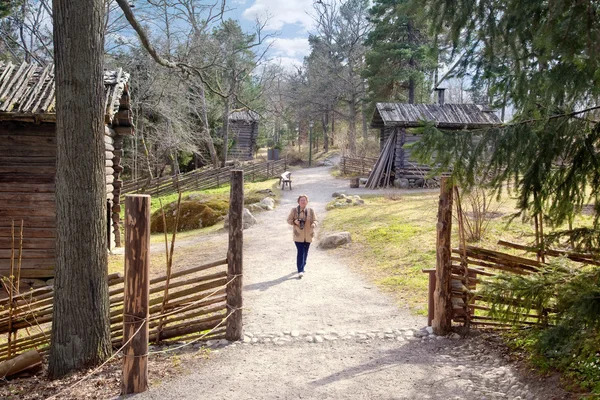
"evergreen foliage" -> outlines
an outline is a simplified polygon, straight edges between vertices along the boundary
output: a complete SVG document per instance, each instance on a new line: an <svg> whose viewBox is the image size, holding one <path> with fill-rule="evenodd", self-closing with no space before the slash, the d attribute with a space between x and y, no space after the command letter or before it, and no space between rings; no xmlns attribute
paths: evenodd
<svg viewBox="0 0 600 400"><path fill-rule="evenodd" d="M524 276L510 274L500 275L486 285L480 293L493 304L491 314L505 322L516 323L529 319L525 315L534 310L543 317L541 322L545 325L520 332L519 337L525 337L525 340L519 339L533 354L533 359L545 366L561 369L593 393L600 394L600 363L596 362L600 354L600 338L597 333L600 329L600 269L587 267L577 269L569 267L565 259L558 259L541 269L539 273ZM511 298L519 302L510 302Z"/></svg>
<svg viewBox="0 0 600 400"><path fill-rule="evenodd" d="M474 83L488 83L491 93L505 91L505 105L511 103L518 111L513 123L499 127L467 132L443 132L430 125L424 129L424 139L416 148L422 159L441 163L442 168L454 167L456 176L462 185L471 186L477 173L490 177L490 185L498 190L508 181L518 190L520 212L542 213L550 224L557 225L571 219L589 200L595 204L594 229L598 228L600 212L600 166L598 157L599 131L594 116L594 108L600 87L598 69L600 56L597 50L600 26L595 8L587 2L556 1L552 2L535 1L529 2L485 0L427 0L425 4L437 36L447 30L457 52L463 50L462 73L473 67L476 71Z"/></svg>
<svg viewBox="0 0 600 400"><path fill-rule="evenodd" d="M431 54L430 41L426 34L426 28L412 15L409 5L409 0L376 0L369 11L369 20L374 25L365 42L370 47L366 55L366 63L363 75L368 79L369 97L370 102L387 101L395 101L408 102L415 97L415 87L424 82L427 73L436 67L435 62ZM419 99L420 102L426 102L426 99Z"/></svg>
<svg viewBox="0 0 600 400"><path fill-rule="evenodd" d="M581 250L598 252L600 232L600 161L598 151L600 132L597 116L600 72L600 18L597 2L562 0L551 1L483 0L427 0L417 2L425 8L436 37L448 38L460 60L455 74L473 75L473 87L488 88L487 98L495 99L494 106L513 106L517 112L512 122L501 126L470 131L447 132L438 129L432 124L425 124L421 141L414 152L424 161L439 163L439 169L454 168L454 175L460 185L467 188L475 185L477 176L484 176L490 186L499 194L506 186L517 195L520 216L539 215L554 228L573 219L588 203L592 204L594 217L592 226L551 233L551 240L567 237ZM493 313L511 323L523 318L520 314L534 309L543 314L547 325L515 332L516 341L532 352L535 359L547 366L560 368L596 394L600 393L599 339L600 317L600 268L591 265L577 270L559 262L528 276L500 276L482 289L494 306ZM523 307L506 304L508 299L519 299Z"/></svg>

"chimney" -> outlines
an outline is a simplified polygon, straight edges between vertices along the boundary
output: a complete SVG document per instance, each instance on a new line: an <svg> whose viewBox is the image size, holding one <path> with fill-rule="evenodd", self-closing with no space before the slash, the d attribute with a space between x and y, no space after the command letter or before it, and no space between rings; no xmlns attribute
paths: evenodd
<svg viewBox="0 0 600 400"><path fill-rule="evenodd" d="M438 96L438 104L440 105L444 105L445 101L444 102L445 92L445 88L435 88L434 90L437 92Z"/></svg>

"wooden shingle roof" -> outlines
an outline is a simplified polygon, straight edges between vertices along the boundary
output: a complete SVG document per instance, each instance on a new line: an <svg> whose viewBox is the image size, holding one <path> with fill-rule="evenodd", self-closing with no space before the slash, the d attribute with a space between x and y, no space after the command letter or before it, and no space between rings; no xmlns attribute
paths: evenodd
<svg viewBox="0 0 600 400"><path fill-rule="evenodd" d="M414 127L421 126L425 121L434 122L439 128L456 129L472 129L499 125L503 122L491 111L486 109L482 106L471 104L417 104L395 103L377 103L371 122L371 128L379 128L395 126Z"/></svg>
<svg viewBox="0 0 600 400"><path fill-rule="evenodd" d="M55 121L55 97L54 64L44 67L33 64L23 63L19 65L0 62L0 120L13 120L39 122L44 121ZM111 124L115 123L124 126L131 126L130 118L115 118L121 109L129 109L129 97L128 86L129 74L119 69L117 71L104 71L106 123ZM127 104L120 104L124 95Z"/></svg>
<svg viewBox="0 0 600 400"><path fill-rule="evenodd" d="M248 123L257 122L258 122L259 118L259 114L255 112L250 110L244 109L241 110L236 110L230 113L229 118L230 121L244 121Z"/></svg>

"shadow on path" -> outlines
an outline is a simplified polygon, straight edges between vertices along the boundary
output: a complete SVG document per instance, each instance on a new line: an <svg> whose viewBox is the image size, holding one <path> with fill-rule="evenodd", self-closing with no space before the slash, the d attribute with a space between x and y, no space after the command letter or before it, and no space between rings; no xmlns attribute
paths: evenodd
<svg viewBox="0 0 600 400"><path fill-rule="evenodd" d="M249 291L254 290L265 291L270 288L274 286L278 285L288 280L293 280L292 276L296 275L296 272L292 272L288 274L276 279L270 281L260 282L244 286L244 290L248 290Z"/></svg>

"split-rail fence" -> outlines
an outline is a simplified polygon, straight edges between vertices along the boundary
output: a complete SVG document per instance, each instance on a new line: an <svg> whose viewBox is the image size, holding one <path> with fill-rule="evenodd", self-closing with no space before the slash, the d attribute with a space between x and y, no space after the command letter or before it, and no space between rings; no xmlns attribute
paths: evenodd
<svg viewBox="0 0 600 400"><path fill-rule="evenodd" d="M600 265L598 259L593 255L547 249L541 250L532 247L501 240L497 243L504 247L534 254L535 258L531 258L465 244L464 235L459 232L459 245L453 247L451 243L452 221L458 222L460 232L464 225L460 199L457 188L452 186L449 178L443 177L441 181L437 228L436 259L436 268L422 271L429 274L429 303L428 322L436 334L441 335L447 334L452 328L454 323L460 326L504 329L516 326L528 326L546 324L548 315L554 311L548 309L540 310L530 309L524 299L508 297L493 299L502 306L511 306L512 311L511 316L517 314L518 318L508 322L493 312L493 307L488 298L483 296L480 291L482 284L499 274L509 274L528 275L538 273L551 257L565 257L572 261L583 264ZM459 205L456 209L456 218L453 218L453 204Z"/></svg>
<svg viewBox="0 0 600 400"><path fill-rule="evenodd" d="M287 159L258 163L246 163L239 167L231 167L200 169L181 174L151 179L143 178L124 182L121 190L122 196L129 194L148 194L154 196L160 196L167 195L179 192L217 188L224 184L229 183L232 169L243 170L247 180L252 181L262 180L277 177L288 169Z"/></svg>

